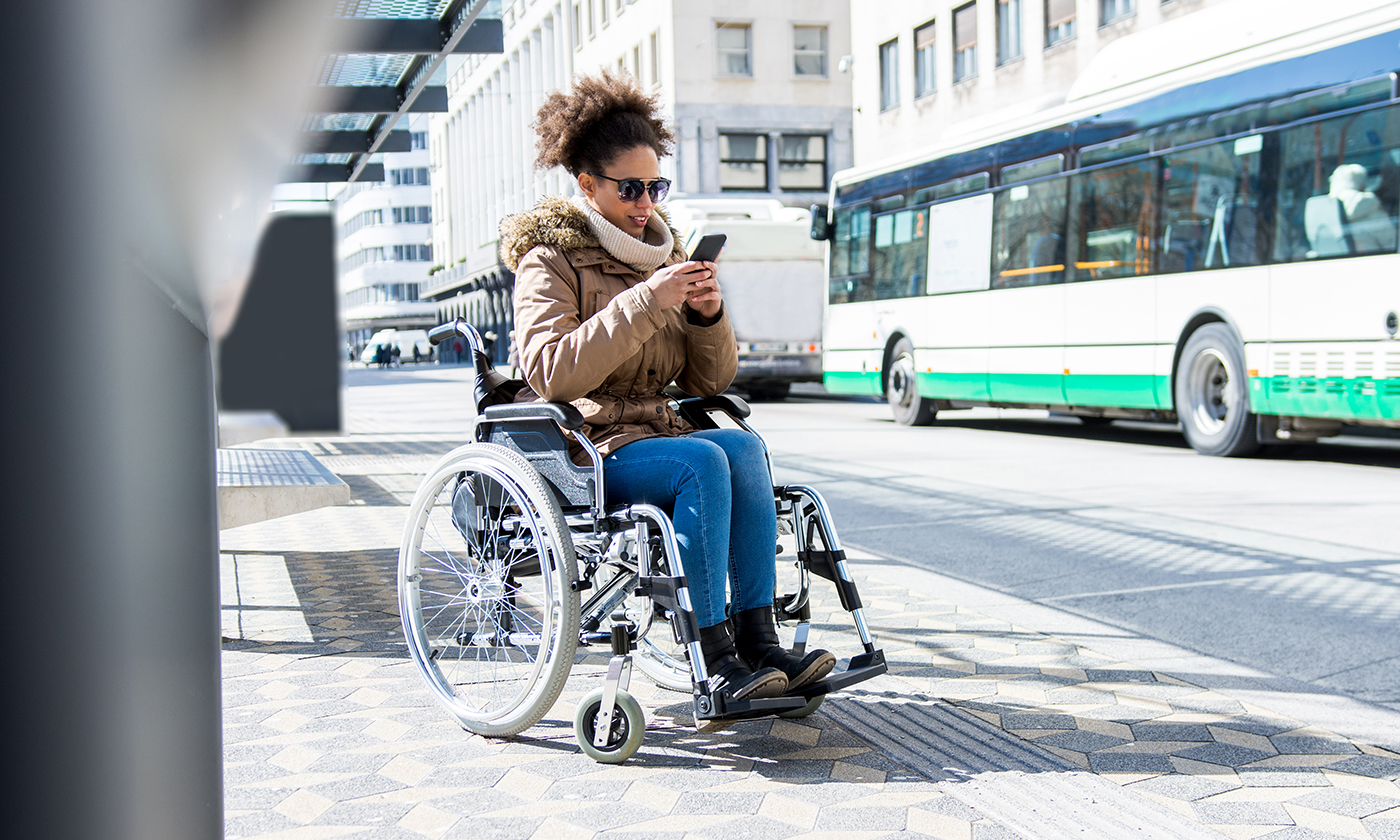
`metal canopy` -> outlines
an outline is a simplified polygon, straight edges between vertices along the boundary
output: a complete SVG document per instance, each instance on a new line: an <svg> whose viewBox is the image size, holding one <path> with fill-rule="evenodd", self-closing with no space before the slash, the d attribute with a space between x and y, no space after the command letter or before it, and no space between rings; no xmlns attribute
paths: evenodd
<svg viewBox="0 0 1400 840"><path fill-rule="evenodd" d="M365 131L307 130L302 133L300 143L300 151L310 154L348 153L352 154L367 153L369 140ZM410 133L405 130L395 130L390 132L387 138L380 148L380 152L406 152L411 150L411 142Z"/></svg>
<svg viewBox="0 0 1400 840"><path fill-rule="evenodd" d="M288 182L324 182L384 180L384 166L373 158L381 153L411 150L409 132L395 128L408 113L447 112L447 90L440 82L432 85L449 54L498 53L504 52L501 0L336 0L331 42L336 51L323 57L315 77L321 110L304 120L300 155L284 176Z"/></svg>

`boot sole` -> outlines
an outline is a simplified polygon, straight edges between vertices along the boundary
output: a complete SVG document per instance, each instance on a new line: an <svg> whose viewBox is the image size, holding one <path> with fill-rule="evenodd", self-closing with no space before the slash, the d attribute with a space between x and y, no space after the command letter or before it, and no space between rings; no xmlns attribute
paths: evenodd
<svg viewBox="0 0 1400 840"><path fill-rule="evenodd" d="M828 653L826 657L820 657L795 677L789 679L787 689L788 693L805 687L818 681L831 672L836 664L836 660L833 654Z"/></svg>
<svg viewBox="0 0 1400 840"><path fill-rule="evenodd" d="M789 682L785 675L775 669L773 674L765 678L756 679L731 695L736 700L764 699L782 696L788 690Z"/></svg>

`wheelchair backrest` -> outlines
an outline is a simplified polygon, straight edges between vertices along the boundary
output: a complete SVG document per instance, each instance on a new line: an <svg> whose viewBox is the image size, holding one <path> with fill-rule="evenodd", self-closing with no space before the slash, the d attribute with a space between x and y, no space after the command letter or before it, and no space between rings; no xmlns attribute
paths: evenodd
<svg viewBox="0 0 1400 840"><path fill-rule="evenodd" d="M482 442L488 442L508 448L524 457L558 496L562 507L589 507L594 501L594 481L592 469L575 465L569 456L567 439L556 423L547 419L519 419L508 422L497 422L481 419L477 427L477 439Z"/></svg>

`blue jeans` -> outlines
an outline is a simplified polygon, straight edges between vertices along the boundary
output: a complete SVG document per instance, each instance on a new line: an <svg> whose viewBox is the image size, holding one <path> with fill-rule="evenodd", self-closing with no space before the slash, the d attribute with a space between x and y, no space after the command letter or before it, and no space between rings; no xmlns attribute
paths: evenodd
<svg viewBox="0 0 1400 840"><path fill-rule="evenodd" d="M774 599L777 531L773 486L762 445L756 436L738 429L701 430L686 436L649 438L627 444L604 458L606 498L610 504L646 503L673 509L672 517L699 627L704 628L718 624L726 619L726 579L736 612L771 605Z"/></svg>

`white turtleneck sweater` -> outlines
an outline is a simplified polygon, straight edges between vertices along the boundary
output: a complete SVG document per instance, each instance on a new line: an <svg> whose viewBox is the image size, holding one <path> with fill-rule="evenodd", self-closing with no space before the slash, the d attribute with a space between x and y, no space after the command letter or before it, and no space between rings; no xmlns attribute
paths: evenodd
<svg viewBox="0 0 1400 840"><path fill-rule="evenodd" d="M669 225L655 211L651 214L642 238L636 238L622 231L603 216L582 196L574 196L571 201L585 212L590 228L604 249L613 257L645 275L662 265L671 254L673 247L673 239Z"/></svg>

